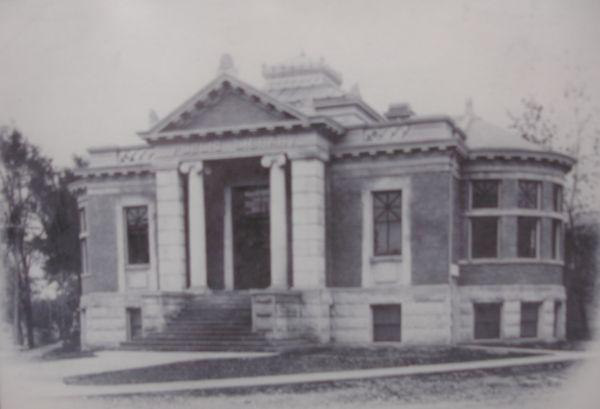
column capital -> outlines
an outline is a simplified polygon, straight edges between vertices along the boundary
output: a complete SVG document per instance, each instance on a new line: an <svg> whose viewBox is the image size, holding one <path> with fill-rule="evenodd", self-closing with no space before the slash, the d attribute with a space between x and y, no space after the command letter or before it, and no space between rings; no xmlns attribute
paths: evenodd
<svg viewBox="0 0 600 409"><path fill-rule="evenodd" d="M266 168L271 168L272 166L283 167L287 161L287 158L285 154L281 153L280 154L266 155L261 158L261 165Z"/></svg>
<svg viewBox="0 0 600 409"><path fill-rule="evenodd" d="M205 165L203 161L194 161L192 162L181 162L178 168L179 172L186 175L195 173L198 174L210 174L210 168Z"/></svg>

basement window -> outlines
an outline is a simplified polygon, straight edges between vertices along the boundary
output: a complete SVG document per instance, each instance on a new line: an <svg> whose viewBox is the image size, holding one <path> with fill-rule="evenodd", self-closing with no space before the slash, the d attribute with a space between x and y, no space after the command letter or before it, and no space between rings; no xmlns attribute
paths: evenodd
<svg viewBox="0 0 600 409"><path fill-rule="evenodd" d="M538 327L539 311L542 303L536 302L522 302L521 305L521 338L534 338L538 336Z"/></svg>
<svg viewBox="0 0 600 409"><path fill-rule="evenodd" d="M401 342L401 304L388 304L386 305L372 305L373 329L373 342Z"/></svg>
<svg viewBox="0 0 600 409"><path fill-rule="evenodd" d="M142 319L141 308L126 308L127 326L127 340L134 340L140 338L142 334Z"/></svg>
<svg viewBox="0 0 600 409"><path fill-rule="evenodd" d="M500 338L501 311L502 303L474 303L474 335L475 339L496 339Z"/></svg>

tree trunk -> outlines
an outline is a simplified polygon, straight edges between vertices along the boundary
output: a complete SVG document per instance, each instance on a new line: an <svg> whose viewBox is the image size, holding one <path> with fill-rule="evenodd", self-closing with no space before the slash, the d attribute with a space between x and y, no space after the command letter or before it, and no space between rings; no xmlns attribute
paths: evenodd
<svg viewBox="0 0 600 409"><path fill-rule="evenodd" d="M28 347L31 349L35 347L34 335L33 320L32 304L31 299L31 292L28 274L23 279L23 290L22 294L23 312L23 317L25 322L27 342Z"/></svg>
<svg viewBox="0 0 600 409"><path fill-rule="evenodd" d="M14 340L17 345L23 345L23 334L21 328L21 313L20 292L20 277L16 268L14 272L13 287L13 327L13 332Z"/></svg>

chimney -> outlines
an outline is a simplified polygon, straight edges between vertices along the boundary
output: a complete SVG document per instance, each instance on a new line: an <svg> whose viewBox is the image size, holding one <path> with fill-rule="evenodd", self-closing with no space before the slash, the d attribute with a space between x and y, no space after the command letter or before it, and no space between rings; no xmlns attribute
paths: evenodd
<svg viewBox="0 0 600 409"><path fill-rule="evenodd" d="M414 111L413 111L408 103L394 103L389 105L388 111L384 114L388 121L402 121L408 119L414 115Z"/></svg>

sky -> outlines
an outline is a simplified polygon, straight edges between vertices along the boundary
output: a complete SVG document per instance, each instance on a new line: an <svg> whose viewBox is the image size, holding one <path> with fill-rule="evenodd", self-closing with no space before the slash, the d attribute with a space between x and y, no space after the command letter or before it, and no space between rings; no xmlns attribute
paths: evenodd
<svg viewBox="0 0 600 409"><path fill-rule="evenodd" d="M381 113L393 102L409 102L417 114L462 114L467 99L472 99L476 114L501 126L508 125L507 111L519 112L522 98L533 97L547 106L560 110L565 87L575 83L585 87L596 107L600 98L600 0L447 1L325 0L208 1L110 0L0 0L0 124L15 125L60 166L70 165L72 154L84 154L90 146L142 144L135 132L147 129L151 108L162 118L215 77L221 54L231 53L242 80L262 87L261 65L275 64L305 53L308 57L324 58L332 67L342 73L346 90L358 82L363 98Z"/></svg>

